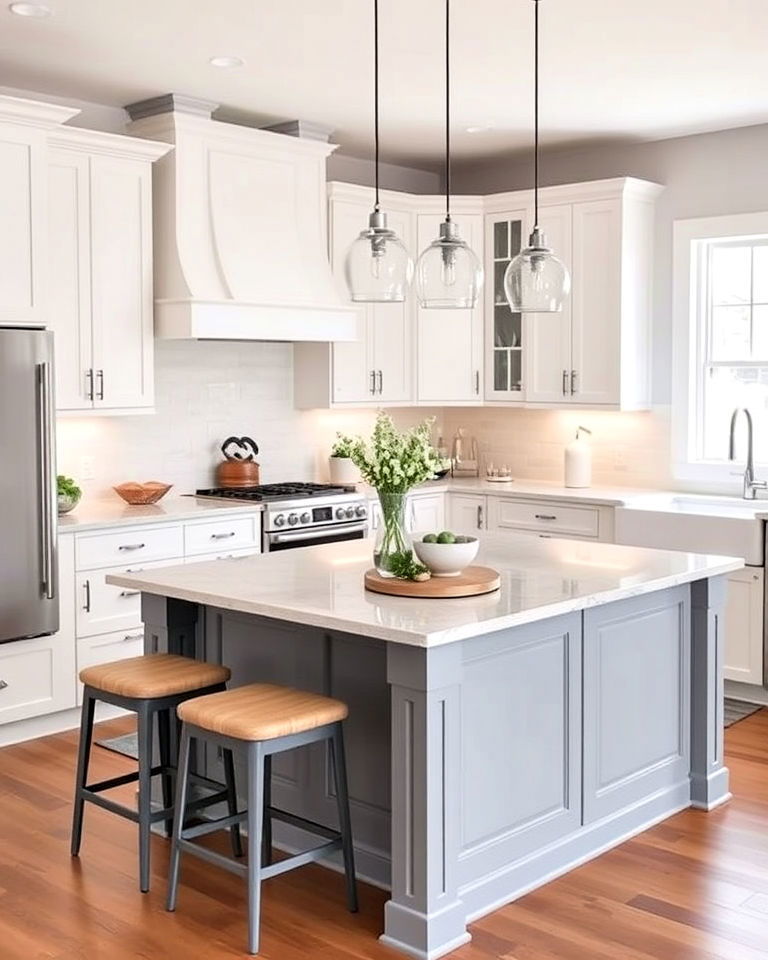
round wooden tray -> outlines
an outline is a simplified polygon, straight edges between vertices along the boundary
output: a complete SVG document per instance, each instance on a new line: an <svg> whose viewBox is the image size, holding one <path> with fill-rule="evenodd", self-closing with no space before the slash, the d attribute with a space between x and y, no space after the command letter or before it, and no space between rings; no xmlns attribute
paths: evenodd
<svg viewBox="0 0 768 960"><path fill-rule="evenodd" d="M366 572L364 578L365 588L374 592L397 596L424 598L453 598L473 596L489 593L500 588L500 578L498 572L490 568L482 566L469 566L457 577L433 577L429 580L420 582L394 578L384 578L373 568Z"/></svg>

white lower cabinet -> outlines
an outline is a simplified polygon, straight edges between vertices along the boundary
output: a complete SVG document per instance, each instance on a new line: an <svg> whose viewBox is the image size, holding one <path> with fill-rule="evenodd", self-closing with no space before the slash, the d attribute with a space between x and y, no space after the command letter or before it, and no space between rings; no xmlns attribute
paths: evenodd
<svg viewBox="0 0 768 960"><path fill-rule="evenodd" d="M140 592L110 585L105 582L105 577L110 574L134 573L143 570L165 566L173 562L182 562L180 558L174 560L170 558L165 560L126 566L102 568L97 570L79 571L76 576L77 613L76 617L78 638L86 637L119 630L130 630L141 622Z"/></svg>
<svg viewBox="0 0 768 960"><path fill-rule="evenodd" d="M491 497L489 501L489 529L493 531L509 531L534 534L540 536L609 541L613 540L613 509L609 507L576 504L553 500L500 497Z"/></svg>
<svg viewBox="0 0 768 960"><path fill-rule="evenodd" d="M724 674L725 679L762 686L763 682L764 652L763 622L764 600L764 569L755 567L746 567L727 575L727 595L725 619L725 651Z"/></svg>
<svg viewBox="0 0 768 960"><path fill-rule="evenodd" d="M413 532L433 532L438 533L445 528L445 496L441 493L433 493L431 494L412 494L409 498L407 522L409 530Z"/></svg>
<svg viewBox="0 0 768 960"><path fill-rule="evenodd" d="M460 534L469 535L488 529L487 517L488 513L488 498L482 495L450 494L448 500L448 526L452 532Z"/></svg>
<svg viewBox="0 0 768 960"><path fill-rule="evenodd" d="M0 725L75 707L75 684L74 539L70 534L59 538L59 570L60 628L55 635L8 643L0 646Z"/></svg>
<svg viewBox="0 0 768 960"><path fill-rule="evenodd" d="M114 661L142 655L144 647L144 630L140 624L130 630L122 630L117 632L86 637L78 639L77 648L78 672L85 668ZM82 704L82 693L83 685L77 680L77 705Z"/></svg>

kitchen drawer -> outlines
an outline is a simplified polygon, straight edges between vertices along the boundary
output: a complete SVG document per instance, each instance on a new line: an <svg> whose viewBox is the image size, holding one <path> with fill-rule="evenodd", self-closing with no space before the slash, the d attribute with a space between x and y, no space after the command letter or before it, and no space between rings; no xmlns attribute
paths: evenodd
<svg viewBox="0 0 768 960"><path fill-rule="evenodd" d="M76 595L77 599L76 622L76 633L78 638L91 636L117 630L130 630L141 624L140 593L126 588L107 584L104 578L109 574L130 573L153 568L168 566L168 561L156 561L149 563L138 562L132 565L80 572L76 576Z"/></svg>
<svg viewBox="0 0 768 960"><path fill-rule="evenodd" d="M52 636L12 642L0 645L0 724L21 720L75 707L76 694L75 687L74 642L58 633Z"/></svg>
<svg viewBox="0 0 768 960"><path fill-rule="evenodd" d="M260 549L254 547L245 549L233 550L226 552L196 555L185 558L184 563L188 564L214 560L226 560L230 559L234 560L256 555L260 553Z"/></svg>
<svg viewBox="0 0 768 960"><path fill-rule="evenodd" d="M500 497L490 499L490 527L497 530L512 529L532 531L560 536L573 536L591 538L598 538L600 534L600 511L597 507L581 506L552 501L529 501Z"/></svg>
<svg viewBox="0 0 768 960"><path fill-rule="evenodd" d="M208 521L201 523L188 523L184 525L184 556L213 553L226 553L242 548L259 546L260 528L260 516L225 518L212 522Z"/></svg>
<svg viewBox="0 0 768 960"><path fill-rule="evenodd" d="M97 635L78 640L77 647L77 672L87 667L143 655L144 650L144 632L142 627L129 630ZM82 684L78 681L77 701L78 705L82 703Z"/></svg>
<svg viewBox="0 0 768 960"><path fill-rule="evenodd" d="M182 558L184 541L181 524L165 524L156 526L126 527L116 531L76 535L76 568L81 570L125 564L136 564L151 560Z"/></svg>

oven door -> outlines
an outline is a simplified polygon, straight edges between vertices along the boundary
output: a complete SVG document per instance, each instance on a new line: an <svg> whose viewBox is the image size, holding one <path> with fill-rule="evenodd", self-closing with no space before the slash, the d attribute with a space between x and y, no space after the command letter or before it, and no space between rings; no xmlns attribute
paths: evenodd
<svg viewBox="0 0 768 960"><path fill-rule="evenodd" d="M265 537L264 548L265 552L273 552L307 546L351 540L363 539L368 536L368 525L366 521L361 523L343 524L305 529L292 530L277 532L266 532Z"/></svg>

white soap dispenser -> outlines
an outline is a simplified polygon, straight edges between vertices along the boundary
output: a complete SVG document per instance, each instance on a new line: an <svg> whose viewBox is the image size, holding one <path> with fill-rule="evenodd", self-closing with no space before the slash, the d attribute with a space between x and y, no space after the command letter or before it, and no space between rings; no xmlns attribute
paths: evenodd
<svg viewBox="0 0 768 960"><path fill-rule="evenodd" d="M579 436L583 433L591 436L592 432L587 428L579 426L574 440L565 447L565 486L569 488L587 488L591 486L592 476L592 453L590 443L586 440L582 440Z"/></svg>

